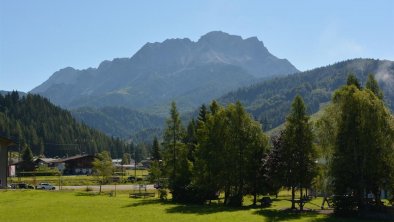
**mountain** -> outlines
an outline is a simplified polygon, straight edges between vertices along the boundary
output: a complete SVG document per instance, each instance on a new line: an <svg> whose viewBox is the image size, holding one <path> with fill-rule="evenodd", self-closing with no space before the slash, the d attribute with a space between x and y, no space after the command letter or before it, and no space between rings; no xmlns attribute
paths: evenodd
<svg viewBox="0 0 394 222"><path fill-rule="evenodd" d="M94 154L103 150L108 150L113 158L120 158L125 151L130 153L133 149L132 145L125 144L122 140L112 138L98 131L76 121L71 115L69 111L60 108L50 103L47 99L37 95L27 94L26 96L20 97L18 92L13 92L4 96L0 94L0 135L6 136L13 139L20 144L20 148L13 148L17 151L22 148L25 144L29 146L35 155L43 154L50 157L71 155L85 153Z"/></svg>
<svg viewBox="0 0 394 222"><path fill-rule="evenodd" d="M218 101L224 104L240 101L253 116L262 122L265 129L268 130L276 127L285 122L286 114L287 116L292 101L297 94L302 96L306 104L310 114L317 112L321 106L330 101L334 91L346 83L347 77L349 73L354 73L364 86L368 75L373 73L384 93L385 102L391 110L394 110L394 62L386 60L360 59L347 60L335 64L284 77L280 77L270 80L264 81L249 87L245 87L229 93L221 97Z"/></svg>
<svg viewBox="0 0 394 222"><path fill-rule="evenodd" d="M86 124L107 134L107 135L124 138L129 138L131 137L133 141L140 141L141 136L137 136L136 133L140 133L147 130L151 131L155 129L158 131L163 127L165 122L164 118L152 115L146 114L126 108L122 107L108 107L98 108L85 107L70 111L72 115L78 120Z"/></svg>
<svg viewBox="0 0 394 222"><path fill-rule="evenodd" d="M174 99L183 111L189 111L194 109L202 103L207 102L241 86L246 86L256 79L267 78L299 72L287 59L279 59L271 54L260 40L255 37L245 39L241 37L218 31L214 31L202 36L196 43L188 39L169 39L159 43L147 43L134 55L130 58L121 58L103 62L96 68L79 70L69 67L56 71L47 81L30 91L48 98L56 104L69 109L89 106L94 107L122 106L133 109L162 115L167 113L168 104Z"/></svg>

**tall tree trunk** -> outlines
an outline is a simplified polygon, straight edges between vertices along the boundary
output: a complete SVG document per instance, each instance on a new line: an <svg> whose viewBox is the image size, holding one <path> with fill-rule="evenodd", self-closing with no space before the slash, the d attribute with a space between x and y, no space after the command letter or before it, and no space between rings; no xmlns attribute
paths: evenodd
<svg viewBox="0 0 394 222"><path fill-rule="evenodd" d="M378 189L373 192L373 193L375 197L375 204L377 205L381 205L382 204L380 199L381 195L381 191Z"/></svg>
<svg viewBox="0 0 394 222"><path fill-rule="evenodd" d="M257 186L257 182L258 184L257 179L258 181L257 176L254 177L253 192L254 197L253 202L253 206L256 206L257 202L257 187L258 185Z"/></svg>
<svg viewBox="0 0 394 222"><path fill-rule="evenodd" d="M226 186L225 190L224 205L227 205L228 204L229 190L228 186Z"/></svg>
<svg viewBox="0 0 394 222"><path fill-rule="evenodd" d="M300 211L303 211L303 206L304 202L303 204L304 200L303 195L303 189L301 185L300 190L300 206L299 204L300 208Z"/></svg>
<svg viewBox="0 0 394 222"><path fill-rule="evenodd" d="M257 200L257 192L254 192L253 197L254 195L253 202L253 206L256 206Z"/></svg>
<svg viewBox="0 0 394 222"><path fill-rule="evenodd" d="M292 189L291 193L292 191L292 202L291 200L292 204L291 209L296 209L295 204L295 200L294 202L295 196L295 190L294 186L291 186L291 191Z"/></svg>

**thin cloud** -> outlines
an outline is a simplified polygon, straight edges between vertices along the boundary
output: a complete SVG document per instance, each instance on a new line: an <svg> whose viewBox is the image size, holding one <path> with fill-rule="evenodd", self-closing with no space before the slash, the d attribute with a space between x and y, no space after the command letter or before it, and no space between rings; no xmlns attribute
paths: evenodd
<svg viewBox="0 0 394 222"><path fill-rule="evenodd" d="M319 45L323 53L325 52L327 56L338 59L339 58L347 58L360 57L365 51L364 47L353 38L345 35L342 31L340 27L337 22L332 22L324 29L320 35L319 41Z"/></svg>

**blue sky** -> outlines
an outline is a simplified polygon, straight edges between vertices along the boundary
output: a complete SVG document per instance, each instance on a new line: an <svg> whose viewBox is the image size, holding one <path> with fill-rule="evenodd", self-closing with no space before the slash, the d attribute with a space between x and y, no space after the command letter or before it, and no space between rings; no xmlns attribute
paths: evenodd
<svg viewBox="0 0 394 222"><path fill-rule="evenodd" d="M328 1L300 0L255 1L251 0L227 1L223 0L175 1L171 0L161 1L135 1L65 0L61 1L45 0L28 1L12 0L0 0L0 90L13 90L28 91L49 78L55 71L68 66L80 69L98 66L101 61L122 57L130 57L147 42L161 42L168 38L182 38L187 37L194 41L209 31L218 30L244 37L256 36L264 43L271 53L280 58L286 58L300 70L305 70L356 57L385 59L394 60L394 0L332 0Z"/></svg>

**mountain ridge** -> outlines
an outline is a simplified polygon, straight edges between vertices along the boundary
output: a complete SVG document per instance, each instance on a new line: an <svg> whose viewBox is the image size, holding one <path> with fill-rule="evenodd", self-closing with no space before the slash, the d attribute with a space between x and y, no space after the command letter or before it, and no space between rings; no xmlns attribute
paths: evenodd
<svg viewBox="0 0 394 222"><path fill-rule="evenodd" d="M244 39L240 36L231 35L220 31L214 31L202 36L198 41L194 42L187 38L179 39L168 39L162 42L147 43L130 58L116 58L111 61L106 60L100 63L98 67L78 70L71 67L67 67L56 72L45 82L30 91L46 97L56 104L66 108L76 108L86 106L100 107L111 106L123 106L137 110L141 109L148 110L152 107L166 106L172 100L182 103L189 104L185 109L190 110L202 103L206 102L238 87L247 85L259 78L269 78L273 76L289 74L298 71L287 59L279 59L270 53L263 43L255 37ZM191 91L190 98L184 95Z"/></svg>

